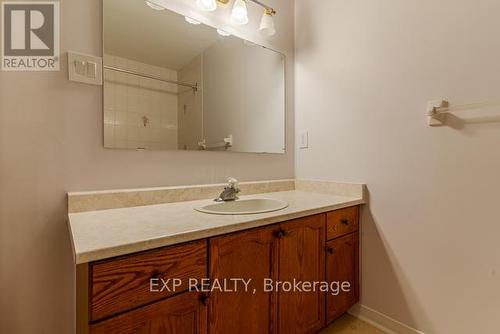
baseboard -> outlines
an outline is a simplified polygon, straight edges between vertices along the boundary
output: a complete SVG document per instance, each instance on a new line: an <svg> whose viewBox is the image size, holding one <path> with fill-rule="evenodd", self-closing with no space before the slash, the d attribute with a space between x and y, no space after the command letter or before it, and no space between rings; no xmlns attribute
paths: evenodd
<svg viewBox="0 0 500 334"><path fill-rule="evenodd" d="M351 308L348 313L355 317L356 317L385 332L388 334L426 334L421 332L388 316L381 313L363 305L358 304Z"/></svg>

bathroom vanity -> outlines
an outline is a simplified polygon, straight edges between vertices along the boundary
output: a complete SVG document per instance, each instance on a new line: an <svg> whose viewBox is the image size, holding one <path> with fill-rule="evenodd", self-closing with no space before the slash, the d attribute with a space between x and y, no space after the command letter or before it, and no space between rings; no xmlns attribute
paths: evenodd
<svg viewBox="0 0 500 334"><path fill-rule="evenodd" d="M253 189L254 194L244 198L267 198L285 201L290 205L282 210L252 215L215 215L198 212L193 209L212 201L207 199L150 205L139 199L136 207L119 207L134 204L123 199L140 198L150 200L156 196L147 193L161 190L135 190L124 195L118 192L102 193L70 193L69 222L75 255L77 284L77 333L315 333L345 312L359 300L359 205L364 203L363 185L320 184L316 181L291 181L246 184L242 188ZM336 294L304 284L300 285L301 292L287 287L287 282L349 283L349 288ZM106 202L118 204L118 208L86 211L92 204L101 205ZM195 197L206 191L190 189ZM175 188L164 188L168 192L176 192ZM171 193L164 196L174 200Z"/></svg>

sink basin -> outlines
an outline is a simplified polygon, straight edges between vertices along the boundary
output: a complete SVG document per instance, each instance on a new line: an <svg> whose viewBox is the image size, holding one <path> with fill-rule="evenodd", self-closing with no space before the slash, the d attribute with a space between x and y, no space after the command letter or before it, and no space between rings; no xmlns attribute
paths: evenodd
<svg viewBox="0 0 500 334"><path fill-rule="evenodd" d="M283 209L287 207L288 203L278 200L261 198L263 199L247 199L225 202L216 203L197 208L195 210L205 213L211 214L230 215L238 215L255 214L275 211Z"/></svg>

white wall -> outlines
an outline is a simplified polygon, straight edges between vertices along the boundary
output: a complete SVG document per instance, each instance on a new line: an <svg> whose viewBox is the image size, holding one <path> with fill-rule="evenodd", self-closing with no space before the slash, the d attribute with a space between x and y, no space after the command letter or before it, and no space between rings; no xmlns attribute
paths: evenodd
<svg viewBox="0 0 500 334"><path fill-rule="evenodd" d="M73 265L68 231L66 225L66 191L223 182L228 174L243 180L289 178L294 176L294 155L292 149L285 155L263 155L217 152L156 151L113 150L103 148L103 132L102 87L74 83L67 80L67 63L66 52L70 50L97 55L102 55L101 0L63 0L61 4L61 45L62 59L60 72L40 73L0 72L0 333L29 334L36 333L67 334L73 331L73 308L74 304ZM278 34L268 41L260 40L256 31L260 9L252 9L250 25L243 28L240 34L274 47L288 55L289 64L293 64L293 6L286 2L272 0L268 2L275 6L280 14L276 21ZM293 66L288 66L288 147L293 147L293 94ZM225 22L227 13L223 10L205 15L215 21ZM181 10L189 12L192 2L180 3L169 0Z"/></svg>
<svg viewBox="0 0 500 334"><path fill-rule="evenodd" d="M296 4L296 106L296 130L309 129L310 150L297 150L296 174L298 178L309 178L367 182L371 200L362 217L362 300L363 304L427 333L480 334L498 334L498 315L500 311L500 221L498 210L500 199L500 123L465 123L455 119L450 124L454 127L429 128L424 117L426 101L446 96L454 104L500 99L500 19L500 2L493 0L428 0L414 1L380 0L324 1L298 0ZM463 118L476 114L464 112L458 115ZM491 113L500 116L499 107Z"/></svg>

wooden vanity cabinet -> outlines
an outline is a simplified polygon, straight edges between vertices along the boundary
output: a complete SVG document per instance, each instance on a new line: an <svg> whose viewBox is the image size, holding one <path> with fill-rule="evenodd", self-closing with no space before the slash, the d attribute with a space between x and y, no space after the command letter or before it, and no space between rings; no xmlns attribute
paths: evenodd
<svg viewBox="0 0 500 334"><path fill-rule="evenodd" d="M327 323L330 323L346 312L351 307L359 301L359 207L356 206L334 211L327 213L327 231L326 258L326 281L336 283L349 282L349 291L342 291L341 286L338 294L327 293L326 298L326 313Z"/></svg>
<svg viewBox="0 0 500 334"><path fill-rule="evenodd" d="M328 282L350 282L349 292L344 292L340 290L338 294L334 295L330 293L327 294L326 313L328 323L333 321L346 312L351 307L359 301L359 240L358 233L351 233L351 234L338 238L327 243L327 255L326 278Z"/></svg>
<svg viewBox="0 0 500 334"><path fill-rule="evenodd" d="M351 307L359 300L359 238L358 207L348 208L210 238L95 262L77 266L77 334L191 334L259 333L300 334L316 333ZM318 289L307 292L289 291L282 285L276 290L277 282L304 282L351 282L351 292L335 295ZM150 278L180 278L184 283L175 291L149 292ZM186 282L191 278L201 279L208 277L213 288L211 292L187 291ZM265 290L265 279L275 287L271 292ZM232 279L251 280L246 290L242 281L235 283ZM218 287L225 287L232 291L222 291L216 288L216 282Z"/></svg>
<svg viewBox="0 0 500 334"><path fill-rule="evenodd" d="M139 308L97 323L90 326L90 334L97 334L181 334L205 334L207 330L206 324L207 314L207 308L203 302L203 294L196 292L186 292L140 308Z"/></svg>
<svg viewBox="0 0 500 334"><path fill-rule="evenodd" d="M276 333L276 293L266 293L263 284L264 279L277 277L278 263L278 226L274 225L269 227L258 228L210 239L209 244L210 259L209 264L209 271L212 282L216 280L222 281L233 278L251 280L247 290L241 282L237 285L239 291L227 292L214 290L210 293L209 302L209 333L216 334L224 334L243 333L247 334Z"/></svg>
<svg viewBox="0 0 500 334"><path fill-rule="evenodd" d="M350 207L333 211L326 213L327 223L327 241L359 230L359 207L357 206Z"/></svg>
<svg viewBox="0 0 500 334"><path fill-rule="evenodd" d="M194 278L199 280L207 275L206 265L207 261L207 240L201 240L125 256L109 260L98 261L91 264L89 268L90 306L90 321L96 321L163 298L187 290L189 278ZM182 284L174 289L169 283L169 289L164 289L161 281L174 278L181 280ZM151 278L157 278L159 292L150 292L150 282Z"/></svg>
<svg viewBox="0 0 500 334"><path fill-rule="evenodd" d="M209 294L209 333L225 334L240 333L288 333L314 333L325 326L325 294L320 291L310 292L286 291L281 287L276 289L276 282L312 281L323 281L325 274L325 215L321 214L294 220L268 227L212 238L209 243L210 263L210 276L212 280L220 280L235 278L251 279L248 290L244 292L242 284L237 292L228 292L214 291ZM264 292L265 278L274 288L272 292Z"/></svg>
<svg viewBox="0 0 500 334"><path fill-rule="evenodd" d="M294 220L279 225L284 234L279 240L279 258L278 281L294 283L294 280L301 282L320 282L325 280L325 215L321 214ZM279 291L278 296L278 333L315 333L325 326L325 293L319 290L308 292L293 291L289 292Z"/></svg>

